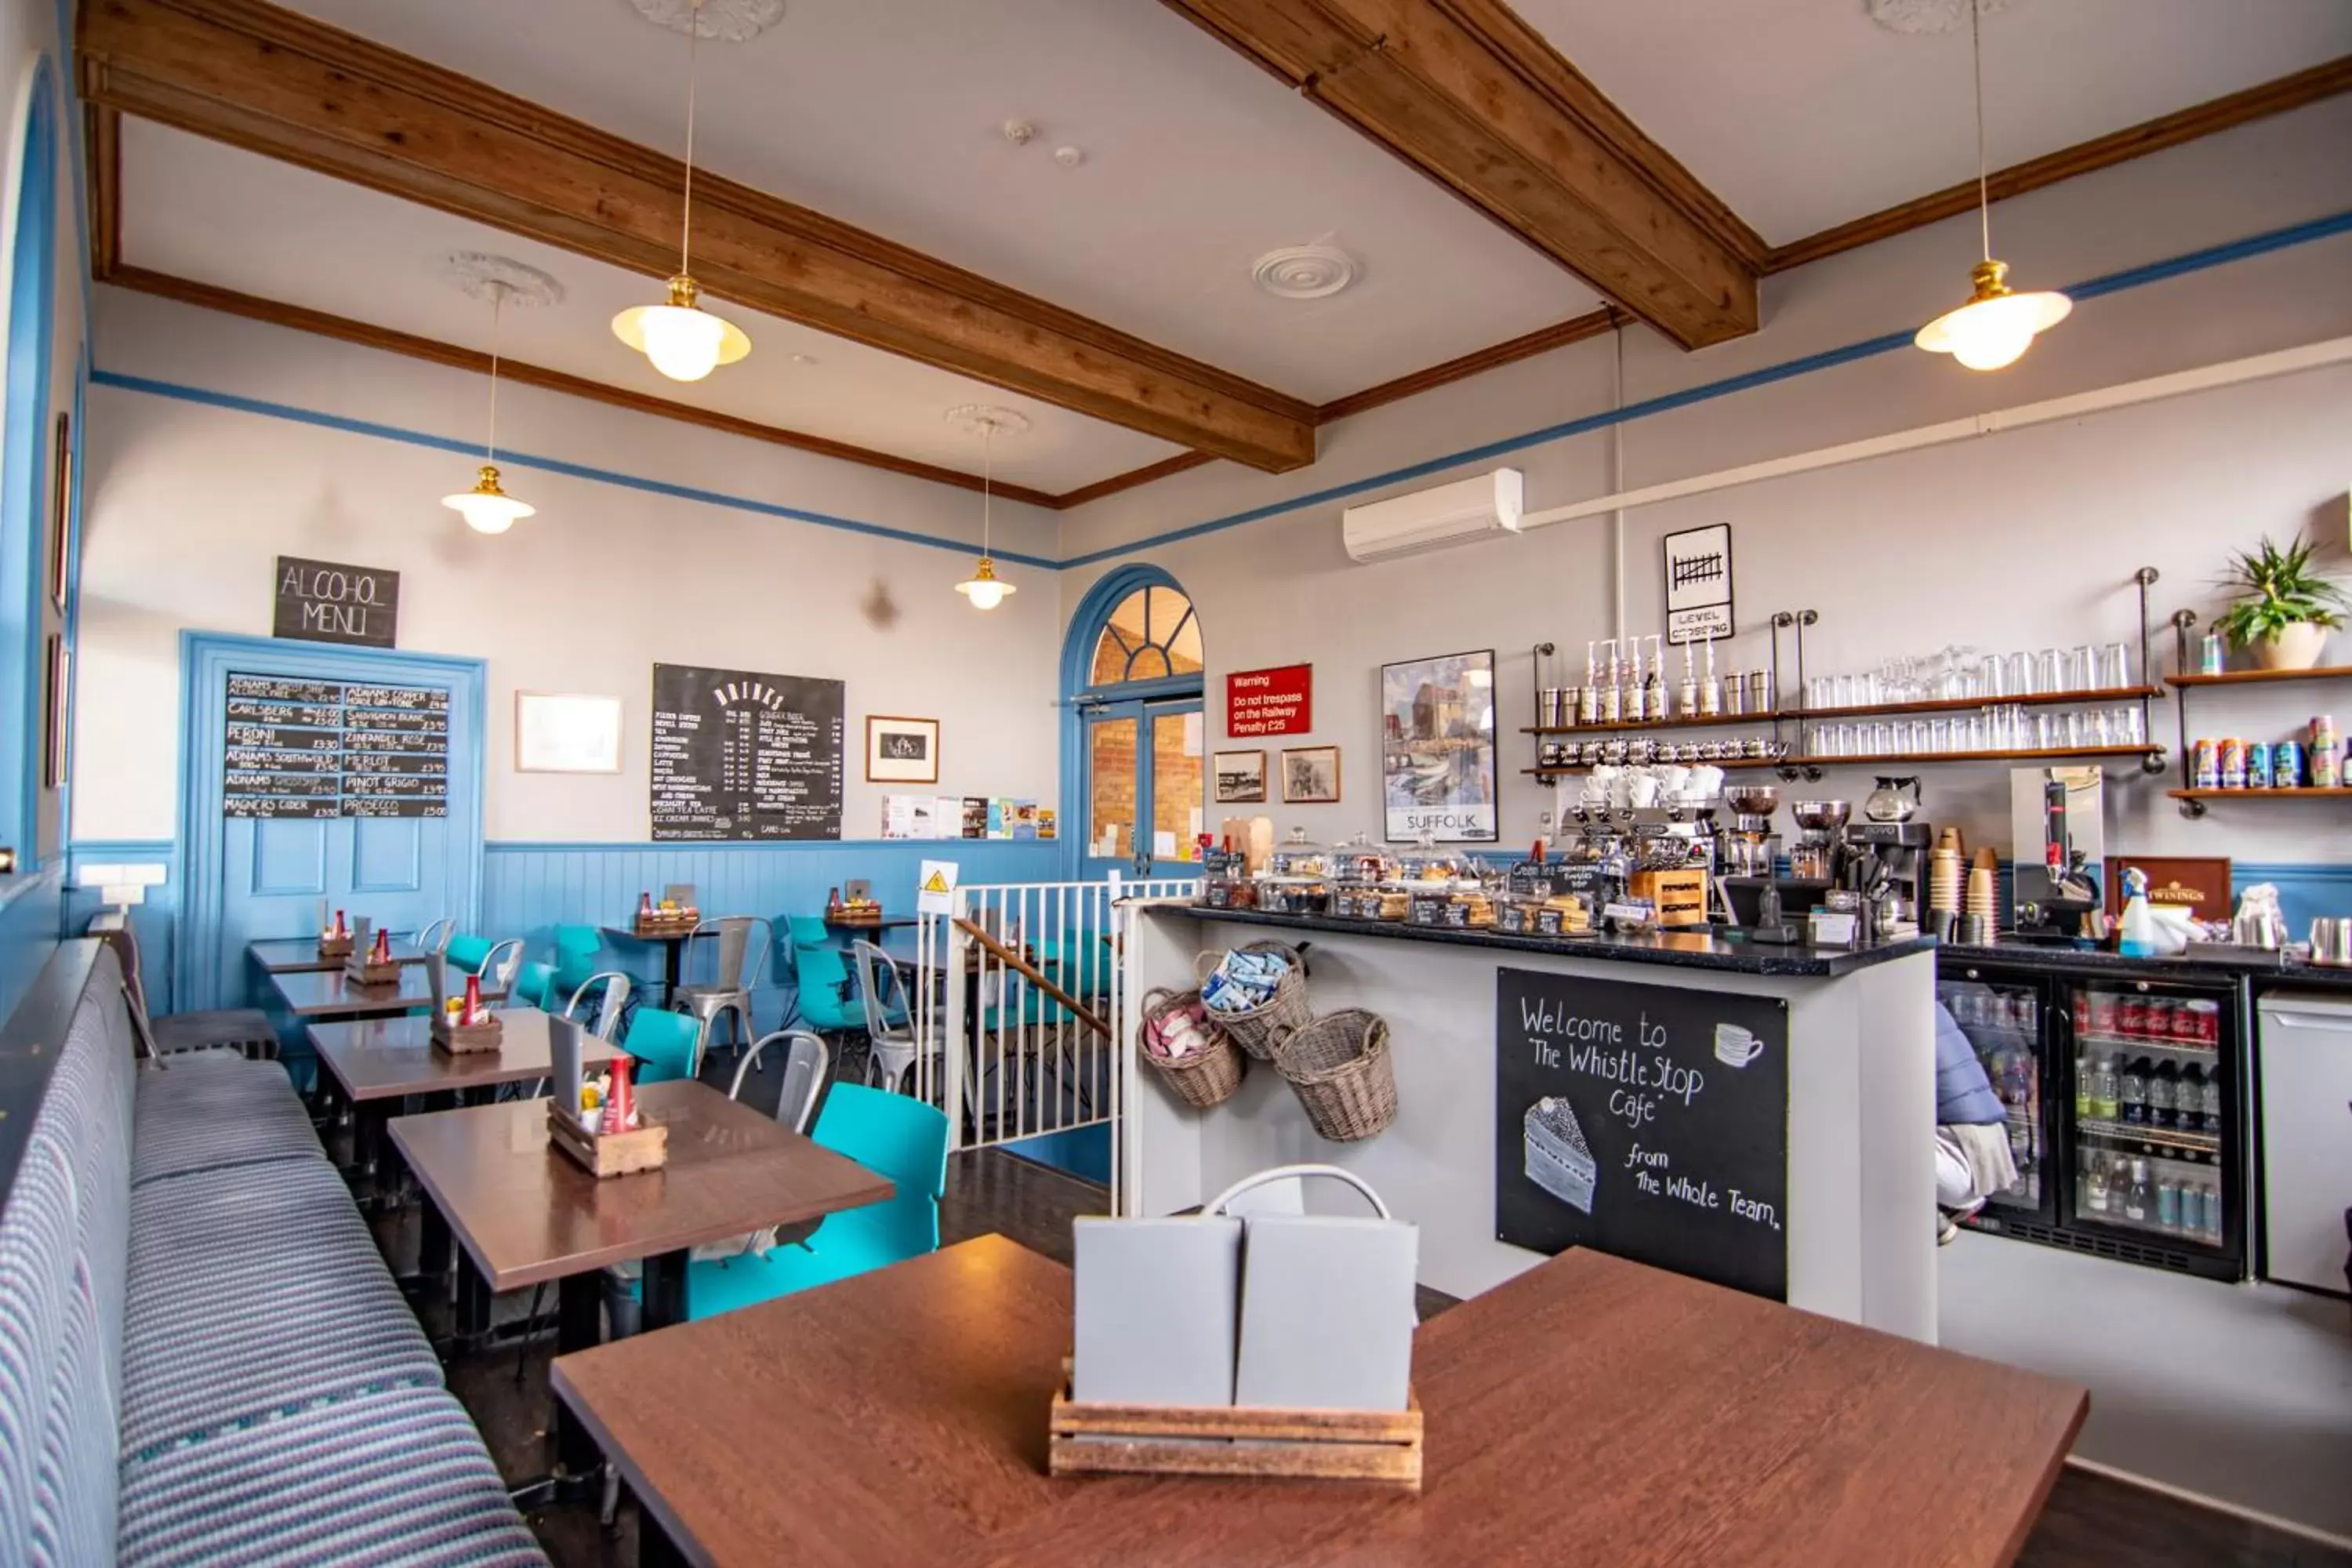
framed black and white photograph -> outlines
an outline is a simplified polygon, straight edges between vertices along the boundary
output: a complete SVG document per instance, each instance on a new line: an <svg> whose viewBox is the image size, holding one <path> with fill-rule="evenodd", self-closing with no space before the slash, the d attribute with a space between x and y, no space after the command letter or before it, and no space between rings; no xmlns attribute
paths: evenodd
<svg viewBox="0 0 2352 1568"><path fill-rule="evenodd" d="M1333 804L1341 801L1339 747L1333 745L1285 749L1282 753L1283 800L1286 804Z"/></svg>
<svg viewBox="0 0 2352 1568"><path fill-rule="evenodd" d="M1262 750L1223 751L1213 753L1213 799L1218 804L1262 803L1267 800L1267 752Z"/></svg>
<svg viewBox="0 0 2352 1568"><path fill-rule="evenodd" d="M868 782L935 784L939 777L940 721L932 719L869 715L866 721L866 776Z"/></svg>
<svg viewBox="0 0 2352 1568"><path fill-rule="evenodd" d="M1666 642L1676 645L1732 637L1736 629L1733 604L1733 564L1730 526L1725 522L1668 534L1663 538L1663 580L1665 587Z"/></svg>
<svg viewBox="0 0 2352 1568"><path fill-rule="evenodd" d="M1381 674L1381 752L1385 837L1389 842L1414 843L1426 832L1441 842L1495 842L1498 836L1494 693L1496 656L1488 649L1383 665Z"/></svg>

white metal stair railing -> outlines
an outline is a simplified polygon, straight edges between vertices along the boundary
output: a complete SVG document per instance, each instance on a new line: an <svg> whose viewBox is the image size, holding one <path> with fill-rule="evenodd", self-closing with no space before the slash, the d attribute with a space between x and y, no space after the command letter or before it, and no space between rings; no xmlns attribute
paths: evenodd
<svg viewBox="0 0 2352 1568"><path fill-rule="evenodd" d="M1192 878L1103 881L974 886L955 890L951 914L926 916L918 929L912 1007L917 1049L914 1093L948 1111L951 1151L992 1146L1098 1124L1110 1127L1114 1214L1124 1098L1122 1041L1129 1026L1117 947L1117 905L1129 899L1189 898L1198 886ZM1097 1028L1004 958L1012 953L1102 1026ZM988 933L996 946L980 941L971 928Z"/></svg>

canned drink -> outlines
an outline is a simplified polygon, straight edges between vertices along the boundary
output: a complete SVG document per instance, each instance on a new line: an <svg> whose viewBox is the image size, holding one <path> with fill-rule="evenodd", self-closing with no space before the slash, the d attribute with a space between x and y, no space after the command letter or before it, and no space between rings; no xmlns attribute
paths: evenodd
<svg viewBox="0 0 2352 1568"><path fill-rule="evenodd" d="M2275 743L2273 748L2272 763L2272 784L2273 788L2289 789L2304 786L2306 776L2305 749L2300 742L2287 741Z"/></svg>
<svg viewBox="0 0 2352 1568"><path fill-rule="evenodd" d="M2210 789L2220 787L2219 743L2212 739L2198 739L2192 745L2192 784L2194 788Z"/></svg>
<svg viewBox="0 0 2352 1568"><path fill-rule="evenodd" d="M2314 715L2308 722L2308 736L2311 746L2315 750L2322 747L2334 748L2340 741L2333 715Z"/></svg>
<svg viewBox="0 0 2352 1568"><path fill-rule="evenodd" d="M2220 788L2238 789L2247 787L2247 750L2245 742L2239 738L2225 738L2218 742Z"/></svg>
<svg viewBox="0 0 2352 1568"><path fill-rule="evenodd" d="M2149 1032L2149 1016L2148 1000L2144 996L2136 993L2124 994L2117 1010L2115 1032L2120 1036L2135 1038L2146 1037Z"/></svg>
<svg viewBox="0 0 2352 1568"><path fill-rule="evenodd" d="M2095 1034L2111 1037L2120 1032L2118 1016L2120 999L2115 992L2095 989L2087 994L2087 1005L2078 1002L2078 1008L2086 1017L2090 1030Z"/></svg>
<svg viewBox="0 0 2352 1568"><path fill-rule="evenodd" d="M2170 998L2151 995L2146 1002L2146 1027L2142 1032L2145 1038L2157 1041L2168 1041L2175 1038L2175 1004Z"/></svg>
<svg viewBox="0 0 2352 1568"><path fill-rule="evenodd" d="M2219 1048L2221 1029L2221 1004L2210 999L2198 999L2186 1004L2182 1012L2190 1022L2182 1037L2191 1043L2209 1048Z"/></svg>
<svg viewBox="0 0 2352 1568"><path fill-rule="evenodd" d="M2309 761L2311 781L2313 787L2325 788L2341 787L2341 757L2338 749L2332 745L2325 748L2314 743L2310 751Z"/></svg>
<svg viewBox="0 0 2352 1568"><path fill-rule="evenodd" d="M2220 633L2208 633L2202 638L2200 653L2200 673L2207 675L2218 675L2223 673L2225 663L2225 642Z"/></svg>
<svg viewBox="0 0 2352 1568"><path fill-rule="evenodd" d="M2273 748L2269 742L2252 742L2247 746L2246 765L2248 788L2267 789L2273 787Z"/></svg>

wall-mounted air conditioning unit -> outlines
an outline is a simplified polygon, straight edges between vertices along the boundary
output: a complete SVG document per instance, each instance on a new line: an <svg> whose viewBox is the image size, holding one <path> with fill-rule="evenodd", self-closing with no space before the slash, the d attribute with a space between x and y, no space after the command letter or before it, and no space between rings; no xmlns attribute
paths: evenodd
<svg viewBox="0 0 2352 1568"><path fill-rule="evenodd" d="M1343 533L1346 550L1356 562L1371 562L1442 548L1503 531L1519 532L1523 504L1523 473L1507 467L1486 475L1343 510Z"/></svg>

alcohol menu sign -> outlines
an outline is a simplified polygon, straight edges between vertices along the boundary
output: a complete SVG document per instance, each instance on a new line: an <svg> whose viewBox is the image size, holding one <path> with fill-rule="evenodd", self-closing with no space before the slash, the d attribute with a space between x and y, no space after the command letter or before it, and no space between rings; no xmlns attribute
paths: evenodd
<svg viewBox="0 0 2352 1568"><path fill-rule="evenodd" d="M1785 1002L1775 999L1580 978L1507 968L1498 970L1496 1027L1496 1230L1499 1240L1549 1254L1584 1246L1777 1300L1787 1300L1788 1023Z"/></svg>
<svg viewBox="0 0 2352 1568"><path fill-rule="evenodd" d="M651 823L654 840L827 840L840 837L843 786L845 686L837 680L656 664L654 668L651 759Z"/></svg>
<svg viewBox="0 0 2352 1568"><path fill-rule="evenodd" d="M1234 739L1307 734L1312 731L1311 664L1229 673L1226 679L1228 700L1227 734Z"/></svg>
<svg viewBox="0 0 2352 1568"><path fill-rule="evenodd" d="M276 561L273 636L279 637L384 647L395 645L400 574L394 571L280 556Z"/></svg>
<svg viewBox="0 0 2352 1568"><path fill-rule="evenodd" d="M224 815L241 818L442 817L446 816L449 693L444 689L355 684L231 673L226 679L224 770Z"/></svg>

